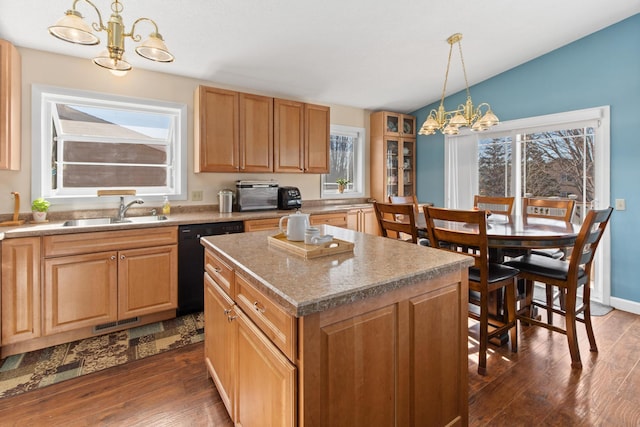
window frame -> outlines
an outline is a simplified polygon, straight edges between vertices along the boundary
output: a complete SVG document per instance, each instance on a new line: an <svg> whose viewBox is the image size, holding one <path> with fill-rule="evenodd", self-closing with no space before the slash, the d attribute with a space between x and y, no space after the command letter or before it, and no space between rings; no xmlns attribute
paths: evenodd
<svg viewBox="0 0 640 427"><path fill-rule="evenodd" d="M330 124L330 135L341 135L355 137L356 139L354 150L354 174L355 180L349 184L343 193L339 193L338 190L326 190L325 187L327 183L326 179L331 174L321 174L320 185L320 195L321 199L332 199L349 198L364 197L365 186L364 181L365 148L366 134L365 128L351 126L337 125Z"/></svg>
<svg viewBox="0 0 640 427"><path fill-rule="evenodd" d="M58 192L51 187L51 156L53 144L53 117L55 113L53 106L56 102L69 104L78 103L103 108L105 107L138 112L152 112L166 114L172 117L174 130L167 145L169 162L168 168L172 169L166 187L142 187L128 186L127 189L135 189L138 196L151 200L161 200L165 195L174 200L187 200L187 105L178 103L110 94L81 90L41 85L32 85L32 156L31 187L32 199L40 197L59 203L70 203L81 201L97 202L99 199L93 187L89 191L81 189L73 195L66 191ZM91 141L101 141L100 137L91 137ZM125 188L123 187L100 187L107 189Z"/></svg>

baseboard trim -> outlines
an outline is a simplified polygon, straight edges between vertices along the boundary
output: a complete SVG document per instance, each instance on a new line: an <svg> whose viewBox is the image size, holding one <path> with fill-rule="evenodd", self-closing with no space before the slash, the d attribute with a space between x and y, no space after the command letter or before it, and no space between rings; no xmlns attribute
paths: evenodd
<svg viewBox="0 0 640 427"><path fill-rule="evenodd" d="M618 298L614 297L610 297L610 305L616 309L640 315L640 303L633 301Z"/></svg>

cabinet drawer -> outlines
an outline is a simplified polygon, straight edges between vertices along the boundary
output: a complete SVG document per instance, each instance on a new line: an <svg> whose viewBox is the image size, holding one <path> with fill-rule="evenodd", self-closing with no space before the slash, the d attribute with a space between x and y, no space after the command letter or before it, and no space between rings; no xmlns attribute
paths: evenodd
<svg viewBox="0 0 640 427"><path fill-rule="evenodd" d="M260 329L291 361L295 361L296 354L295 350L296 346L296 318L282 310L279 306L275 304L266 296L252 285L240 275L236 275L236 303Z"/></svg>
<svg viewBox="0 0 640 427"><path fill-rule="evenodd" d="M280 217L276 218L269 218L252 220L248 220L244 221L244 228L245 232L265 230L279 230L279 223ZM286 224L286 221L282 224Z"/></svg>
<svg viewBox="0 0 640 427"><path fill-rule="evenodd" d="M330 214L320 214L312 215L310 218L311 225L319 225L324 224L336 226L341 227L347 227L347 213L332 213Z"/></svg>
<svg viewBox="0 0 640 427"><path fill-rule="evenodd" d="M177 227L158 227L142 229L79 233L45 236L43 239L44 257L50 257L102 252L107 251L169 245L177 243Z"/></svg>
<svg viewBox="0 0 640 427"><path fill-rule="evenodd" d="M205 254L205 270L214 280L227 294L228 296L233 297L235 289L234 288L234 272L230 266L229 266L218 257L210 251L206 249Z"/></svg>

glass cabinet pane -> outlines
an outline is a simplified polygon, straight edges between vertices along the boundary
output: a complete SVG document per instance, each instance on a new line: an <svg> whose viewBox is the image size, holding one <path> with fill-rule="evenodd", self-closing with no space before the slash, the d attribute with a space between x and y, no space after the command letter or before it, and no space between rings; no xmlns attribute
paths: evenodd
<svg viewBox="0 0 640 427"><path fill-rule="evenodd" d="M402 120L403 124L403 134L409 136L414 136L415 134L415 119L411 116L403 116Z"/></svg>
<svg viewBox="0 0 640 427"><path fill-rule="evenodd" d="M415 155L415 145L414 141L410 141L404 140L402 144L402 181L403 187L402 196L410 196L414 195L414 185Z"/></svg>
<svg viewBox="0 0 640 427"><path fill-rule="evenodd" d="M388 140L386 147L386 197L398 195L399 161L399 144L397 140Z"/></svg>
<svg viewBox="0 0 640 427"><path fill-rule="evenodd" d="M398 133L400 124L399 121L399 117L397 116L391 115L387 115L386 118L386 132L389 133Z"/></svg>

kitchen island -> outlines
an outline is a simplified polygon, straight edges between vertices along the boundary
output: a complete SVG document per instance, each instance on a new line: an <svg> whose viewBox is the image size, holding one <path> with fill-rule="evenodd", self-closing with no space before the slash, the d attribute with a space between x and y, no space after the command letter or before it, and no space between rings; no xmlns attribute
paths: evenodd
<svg viewBox="0 0 640 427"><path fill-rule="evenodd" d="M234 422L245 427L264 425L332 426L413 425L467 425L467 386L467 268L473 263L469 257L325 225L321 232L355 244L352 252L307 259L269 244L270 231L207 237L200 239L205 248L205 358L209 372Z"/></svg>

